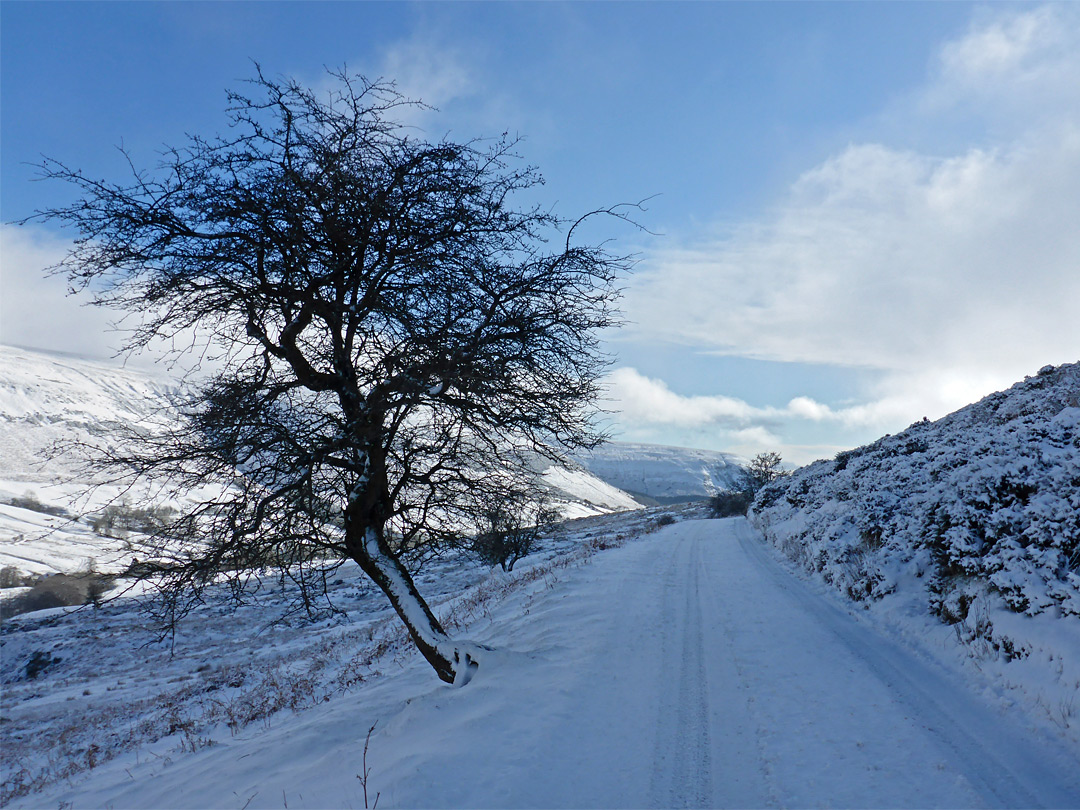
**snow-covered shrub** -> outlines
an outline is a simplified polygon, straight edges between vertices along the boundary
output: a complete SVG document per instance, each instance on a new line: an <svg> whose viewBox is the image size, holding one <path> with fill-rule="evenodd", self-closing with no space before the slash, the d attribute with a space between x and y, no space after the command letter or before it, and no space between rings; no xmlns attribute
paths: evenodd
<svg viewBox="0 0 1080 810"><path fill-rule="evenodd" d="M971 605L981 595L993 595L1014 612L1033 615L1049 611L1080 618L1080 363L1042 369L1038 375L932 423L923 419L899 434L806 467L761 489L751 507L750 519L770 540L799 564L815 572L854 600L879 599L892 592L902 577L922 580L929 610L951 625L968 622Z"/></svg>
<svg viewBox="0 0 1080 810"><path fill-rule="evenodd" d="M723 491L714 495L709 501L710 510L714 516L720 518L745 515L752 499L751 495L746 492L739 492Z"/></svg>

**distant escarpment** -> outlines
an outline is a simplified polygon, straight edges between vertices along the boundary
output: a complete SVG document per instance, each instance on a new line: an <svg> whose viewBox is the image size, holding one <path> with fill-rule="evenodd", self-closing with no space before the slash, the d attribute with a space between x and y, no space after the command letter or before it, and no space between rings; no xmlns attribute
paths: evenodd
<svg viewBox="0 0 1080 810"><path fill-rule="evenodd" d="M704 500L721 491L742 489L747 483L742 459L724 452L635 443L611 442L590 452L577 455L575 459L594 475L611 485L631 494L641 502L650 505Z"/></svg>

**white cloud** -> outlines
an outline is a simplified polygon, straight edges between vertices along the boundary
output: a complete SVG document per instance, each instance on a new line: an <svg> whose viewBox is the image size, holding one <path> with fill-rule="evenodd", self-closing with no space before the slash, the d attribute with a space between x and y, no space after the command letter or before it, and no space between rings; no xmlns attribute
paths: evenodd
<svg viewBox="0 0 1080 810"><path fill-rule="evenodd" d="M785 460L801 465L817 458L829 457L851 445L800 445L784 435L792 422L862 425L876 416L859 408L836 411L807 397L795 398L784 407L756 407L736 398L720 396L683 396L672 391L663 381L643 375L634 368L622 367L609 374L604 405L619 414L619 440L704 447L731 452L748 458L764 450L782 450Z"/></svg>
<svg viewBox="0 0 1080 810"><path fill-rule="evenodd" d="M1020 11L998 11L975 21L965 36L944 46L935 65L934 83L923 94L928 110L959 106L969 110L980 109L993 115L1010 114L1021 108L1034 109L1043 105L1058 110L1080 99L1080 12L1074 3L1024 8Z"/></svg>
<svg viewBox="0 0 1080 810"><path fill-rule="evenodd" d="M664 382L643 376L636 369L623 367L615 370L608 376L606 405L619 412L624 422L632 424L666 424L687 427L698 427L706 425L723 425L731 427L742 427L762 418L763 414L742 400L720 396L683 396L671 391Z"/></svg>
<svg viewBox="0 0 1080 810"><path fill-rule="evenodd" d="M729 430L775 429L794 422L834 424L849 428L878 428L906 418L914 422L913 412L941 414L953 401L970 402L989 391L1015 381L995 376L965 375L929 370L891 376L874 389L871 402L833 407L806 396L796 396L782 406L754 406L740 399L718 395L684 396L672 391L663 380L647 377L634 368L624 367L614 370L606 380L605 406L620 414L622 424L627 427L669 425L684 428L718 427Z"/></svg>
<svg viewBox="0 0 1080 810"><path fill-rule="evenodd" d="M475 94L479 88L478 78L462 54L425 36L420 36L394 43L383 52L380 70L385 79L395 81L398 91L411 100L420 101L432 107L441 108L455 101Z"/></svg>
<svg viewBox="0 0 1080 810"><path fill-rule="evenodd" d="M925 416L936 418L1018 381L1004 374L966 369L928 369L890 374L868 391L867 401L835 407L800 395L779 406L754 406L740 399L718 395L683 396L671 390L663 380L643 375L632 367L617 368L607 377L603 407L618 415L617 439L705 447L733 452L748 457L766 450L781 450L786 460L798 464L829 456L856 443L844 436L861 435L871 438L903 428ZM798 439L809 429L831 433L838 441L813 444Z"/></svg>
<svg viewBox="0 0 1080 810"><path fill-rule="evenodd" d="M722 354L777 361L832 364L885 371L884 377L859 405L833 410L801 396L782 408L758 409L751 418L902 427L925 414L934 418L1035 371L1042 365L1080 360L1080 112L1080 15L1074 8L1050 7L998 14L973 26L966 36L943 47L933 82L923 90L925 123L932 123L944 104L956 108L974 96L987 109L1015 109L1021 103L1039 108L1003 140L959 150L950 155L924 154L879 143L854 144L798 178L781 204L765 219L660 248L646 256L627 293L626 308L635 340L662 340ZM684 418L733 409L723 397L693 397L673 404Z"/></svg>
<svg viewBox="0 0 1080 810"><path fill-rule="evenodd" d="M787 203L771 221L743 227L731 237L656 252L628 291L627 310L638 336L659 338L731 354L781 361L827 363L912 371L945 363L1029 371L1032 363L1072 360L1080 346L1080 319L1073 317L1080 291L1080 194L1080 131L1066 130L995 153L973 150L954 158L934 159L873 145L855 146L799 179Z"/></svg>
<svg viewBox="0 0 1080 810"><path fill-rule="evenodd" d="M66 254L70 244L39 227L2 224L0 232L0 343L50 351L75 352L92 358L106 358L114 355L119 345L118 335L109 330L113 314L85 305L86 297L66 296L67 286L62 278L45 275L45 269L58 263Z"/></svg>

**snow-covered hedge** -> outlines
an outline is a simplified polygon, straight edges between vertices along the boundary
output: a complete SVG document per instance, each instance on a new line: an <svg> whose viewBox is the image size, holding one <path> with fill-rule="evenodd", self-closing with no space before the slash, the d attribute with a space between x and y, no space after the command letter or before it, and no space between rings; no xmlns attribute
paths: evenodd
<svg viewBox="0 0 1080 810"><path fill-rule="evenodd" d="M933 423L924 420L874 443L808 466L762 489L749 512L752 523L796 562L817 573L855 600L882 599L905 583L925 589L927 608L950 624L964 622L973 601L981 594L998 595L1011 611L1031 615L1047 613L1080 618L1080 365L1047 366L1036 375Z"/></svg>

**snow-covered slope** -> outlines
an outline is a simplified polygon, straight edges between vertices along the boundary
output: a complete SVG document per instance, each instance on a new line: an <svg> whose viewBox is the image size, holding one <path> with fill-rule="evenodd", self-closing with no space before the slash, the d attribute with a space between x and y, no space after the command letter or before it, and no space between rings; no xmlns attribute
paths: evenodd
<svg viewBox="0 0 1080 810"><path fill-rule="evenodd" d="M0 483L52 484L74 472L62 459L47 463L43 459L43 452L56 440L75 438L85 434L106 435L118 425L144 422L161 405L172 388L167 377L114 367L81 359L37 353L0 345Z"/></svg>
<svg viewBox="0 0 1080 810"><path fill-rule="evenodd" d="M86 481L75 458L49 453L55 442L106 437L120 424L145 424L174 389L168 377L60 355L44 354L0 345L0 567L16 568L20 575L38 575L87 569L92 563L101 572L117 568L120 541L94 533L86 520L77 519L117 496L116 489L105 487L88 496Z"/></svg>
<svg viewBox="0 0 1080 810"><path fill-rule="evenodd" d="M723 489L739 489L743 483L742 459L729 453L646 444L613 442L575 458L588 470L609 484L632 494L661 503L671 503L704 499Z"/></svg>
<svg viewBox="0 0 1080 810"><path fill-rule="evenodd" d="M570 519L641 508L641 504L630 495L596 476L573 462L568 462L564 465L550 465L543 471L543 481L564 518Z"/></svg>
<svg viewBox="0 0 1080 810"><path fill-rule="evenodd" d="M918 422L899 434L802 469L761 491L753 507L753 523L800 556L853 598L879 598L895 591L906 575L922 578L933 610L945 618L968 612L961 604L980 588L995 593L1014 612L1036 615L1048 610L1080 618L1080 364L1043 368L1039 374L935 422Z"/></svg>
<svg viewBox="0 0 1080 810"><path fill-rule="evenodd" d="M124 369L80 359L0 346L0 567L11 566L26 574L70 572L85 568L92 558L100 570L109 570L109 560L117 556L117 541L95 535L85 521L76 520L118 495L114 489L103 488L88 502L83 496L87 483L80 475L80 466L75 458L47 457L49 448L59 440L105 438L120 424L151 424L166 410L175 385L168 376ZM572 518L637 508L637 501L570 462L566 467L550 467L543 477L564 517Z"/></svg>
<svg viewBox="0 0 1080 810"><path fill-rule="evenodd" d="M874 443L807 466L759 491L750 513L752 523L799 565L873 611L951 624L957 638L988 667L1009 664L1010 673L1027 667L1044 673L1049 712L1067 725L1080 711L1080 367L1080 363L1046 368L1032 377L933 423L924 421Z"/></svg>

